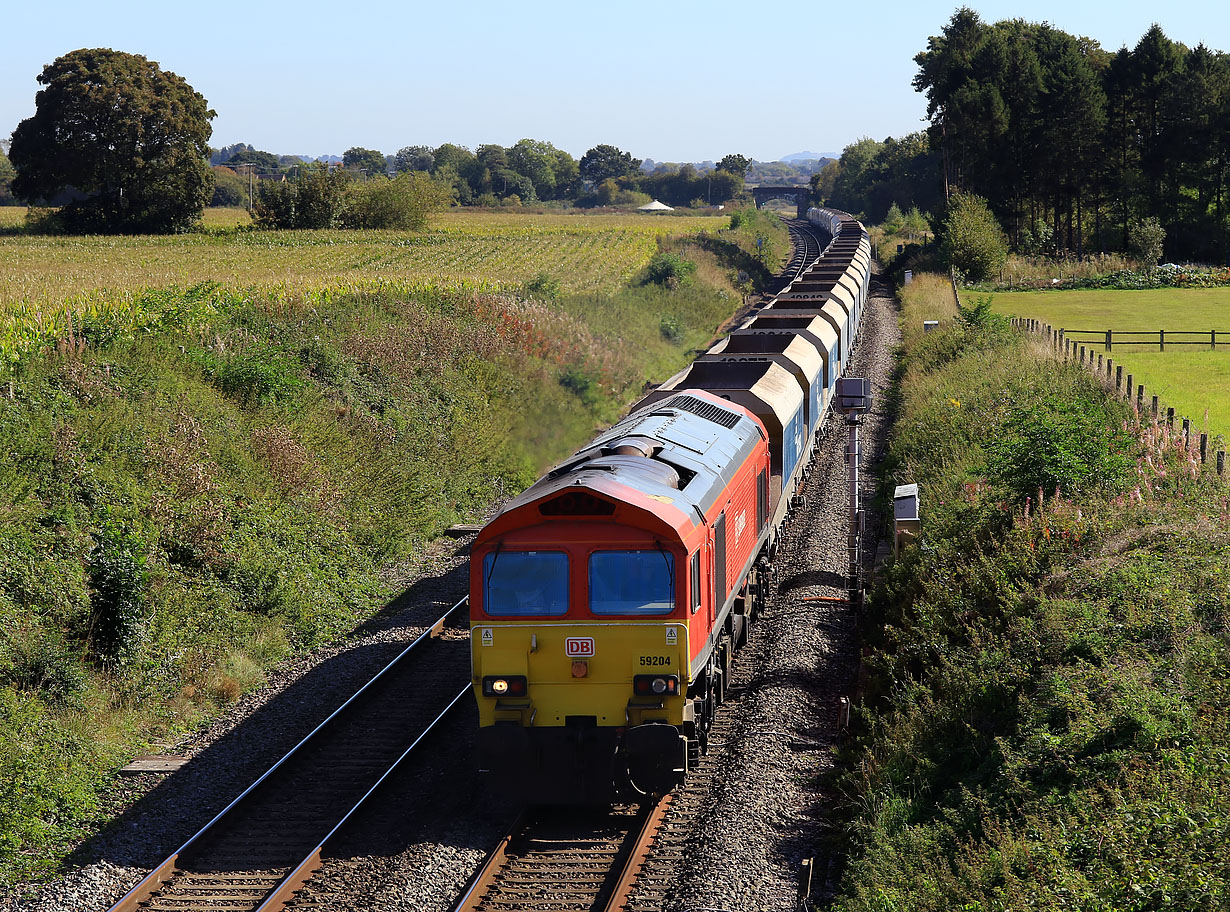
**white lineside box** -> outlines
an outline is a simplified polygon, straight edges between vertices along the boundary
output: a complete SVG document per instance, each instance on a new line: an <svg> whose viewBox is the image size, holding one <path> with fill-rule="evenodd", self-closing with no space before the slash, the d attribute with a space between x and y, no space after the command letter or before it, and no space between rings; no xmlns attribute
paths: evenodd
<svg viewBox="0 0 1230 912"><path fill-rule="evenodd" d="M894 492L894 554L899 553L900 548L921 535L920 503L917 483L897 486Z"/></svg>

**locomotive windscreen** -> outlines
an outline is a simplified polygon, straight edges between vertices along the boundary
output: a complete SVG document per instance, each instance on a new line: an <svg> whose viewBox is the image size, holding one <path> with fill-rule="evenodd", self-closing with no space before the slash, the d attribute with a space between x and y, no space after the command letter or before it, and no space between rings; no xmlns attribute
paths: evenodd
<svg viewBox="0 0 1230 912"><path fill-rule="evenodd" d="M674 589L673 556L668 552L656 550L652 551L597 551L590 556L589 575L590 609L596 615L646 616L670 614L674 608Z"/></svg>
<svg viewBox="0 0 1230 912"><path fill-rule="evenodd" d="M551 551L523 552L511 551L496 551L486 555L483 566L484 580L484 611L491 616L561 616L567 613L569 568L567 553Z"/></svg>

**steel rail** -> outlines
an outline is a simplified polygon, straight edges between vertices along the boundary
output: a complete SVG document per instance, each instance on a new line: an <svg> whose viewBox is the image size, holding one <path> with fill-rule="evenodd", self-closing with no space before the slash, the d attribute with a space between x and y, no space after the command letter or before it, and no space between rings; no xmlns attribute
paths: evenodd
<svg viewBox="0 0 1230 912"><path fill-rule="evenodd" d="M620 912L625 909L632 890L652 849L653 843L672 801L672 795L667 795L657 802L646 816L630 852L625 862L615 889L604 907L603 912Z"/></svg>
<svg viewBox="0 0 1230 912"><path fill-rule="evenodd" d="M221 810L207 823L110 908L107 912L138 912L141 903L147 902L160 887L171 878L181 855L201 842L225 819L232 814L260 788L269 782L285 765L324 731L336 724L338 719L345 713L383 677L424 642L437 636L443 629L449 618L460 608L468 603L467 595L456 603L357 691L314 728L271 767Z"/></svg>
<svg viewBox="0 0 1230 912"><path fill-rule="evenodd" d="M601 880L614 882L608 893L605 887L599 887L593 902L576 901L576 912L618 912L625 908L632 889L645 864L672 800L669 794L638 815L614 856L609 873ZM535 809L526 808L520 813L506 833L488 855L483 864L471 877L462 893L450 908L450 912L481 912L488 907L488 899L493 906L519 901L489 895L506 876L506 869L526 857L517 854L513 844L532 838L536 821ZM584 859L584 863L600 871L603 863L592 851L579 850L577 854ZM600 831L609 826L609 820L604 816L596 827ZM567 901L559 897L552 897L551 902L561 905ZM523 873L516 876L523 880L527 875ZM544 881L543 888L550 886Z"/></svg>
<svg viewBox="0 0 1230 912"><path fill-rule="evenodd" d="M383 786L397 771L399 767L415 749L458 705L460 701L470 693L473 684L468 682L429 725L418 736L382 775L346 813L258 908L255 912L280 912L297 891L318 871L323 862L323 854L330 842L363 806L373 794Z"/></svg>

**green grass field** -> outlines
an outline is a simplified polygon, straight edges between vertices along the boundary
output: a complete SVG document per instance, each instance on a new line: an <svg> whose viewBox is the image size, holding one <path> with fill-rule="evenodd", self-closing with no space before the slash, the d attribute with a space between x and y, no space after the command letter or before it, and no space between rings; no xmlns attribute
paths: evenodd
<svg viewBox="0 0 1230 912"><path fill-rule="evenodd" d="M1173 407L1178 415L1191 418L1197 428L1203 429L1206 408L1210 432L1230 436L1230 288L1202 288L1198 289L1158 289L1134 291L1088 290L996 293L991 304L997 312L1039 319L1057 328L1102 331L1215 330L1226 333L1226 347L1212 351L1207 348L1168 346L1164 353L1153 346L1115 344L1112 352L1106 354L1101 339L1088 343L1095 352L1110 356L1146 388L1146 396L1159 395L1164 407ZM961 293L965 303L984 297L985 293L973 291Z"/></svg>

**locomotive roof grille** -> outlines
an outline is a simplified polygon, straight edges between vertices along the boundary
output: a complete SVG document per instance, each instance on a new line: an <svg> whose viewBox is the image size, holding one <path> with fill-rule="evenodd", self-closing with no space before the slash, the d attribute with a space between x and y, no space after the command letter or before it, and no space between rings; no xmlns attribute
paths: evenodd
<svg viewBox="0 0 1230 912"><path fill-rule="evenodd" d="M740 415L721 408L713 404L693 396L681 395L662 403L663 407L677 408L718 424L728 429L734 429L740 420Z"/></svg>

